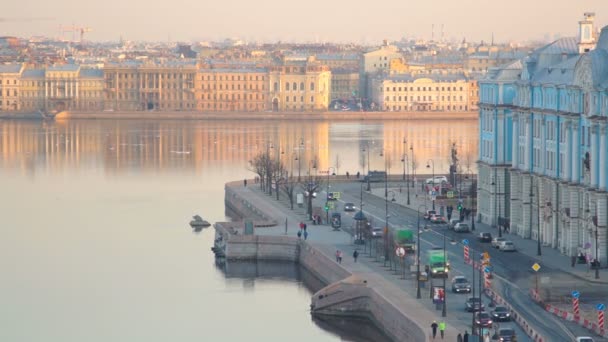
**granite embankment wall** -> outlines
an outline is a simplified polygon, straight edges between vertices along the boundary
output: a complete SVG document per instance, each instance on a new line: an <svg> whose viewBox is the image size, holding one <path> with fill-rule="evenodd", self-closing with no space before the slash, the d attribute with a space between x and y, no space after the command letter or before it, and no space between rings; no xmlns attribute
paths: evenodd
<svg viewBox="0 0 608 342"><path fill-rule="evenodd" d="M411 320L406 313L400 310L373 287L369 286L365 280L360 280L360 276L354 275L327 255L304 240L289 236L245 235L242 223L217 223L215 227L217 234L222 236L225 246L225 255L227 259L238 260L265 260L290 261L300 264L327 286L315 294L312 301L313 306L318 306L320 314L350 317L363 317L369 319L388 336L397 341L413 342L426 341L424 329ZM262 211L262 203L248 203L227 185L225 201L230 208L242 217L247 218L247 214L253 212L258 213ZM334 295L329 297L324 294L331 293Z"/></svg>
<svg viewBox="0 0 608 342"><path fill-rule="evenodd" d="M431 120L435 119L446 120L478 119L478 112L359 112L335 112L331 111L321 112L180 112L161 112L151 111L131 112L125 111L105 112L74 112L66 111L60 113L55 117L57 120L80 119L181 119L204 120L232 120L236 119L241 120L383 120L387 119L396 120L408 119L415 120ZM19 118L19 113L15 113L11 118Z"/></svg>

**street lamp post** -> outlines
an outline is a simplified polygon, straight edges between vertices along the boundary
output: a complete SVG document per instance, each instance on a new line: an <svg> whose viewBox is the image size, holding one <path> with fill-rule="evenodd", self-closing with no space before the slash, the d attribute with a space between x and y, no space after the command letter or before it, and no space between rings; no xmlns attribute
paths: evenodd
<svg viewBox="0 0 608 342"><path fill-rule="evenodd" d="M432 164L432 183L433 193L435 190L435 179L434 164L434 160L430 159L428 159L426 167L430 169ZM432 210L435 210L435 197L432 197Z"/></svg>
<svg viewBox="0 0 608 342"><path fill-rule="evenodd" d="M599 270L600 266L599 261L599 255L598 236L598 226L593 221L595 228L595 262L596 260L595 267L595 279L599 279Z"/></svg>
<svg viewBox="0 0 608 342"><path fill-rule="evenodd" d="M447 297L446 282L447 274L443 276L443 291L444 293L442 311L442 317L446 317L447 313ZM443 234L443 261L444 273L448 271L444 270L447 269L446 247L446 232L444 229Z"/></svg>
<svg viewBox="0 0 608 342"><path fill-rule="evenodd" d="M330 180L330 174L331 174L330 170L333 169L335 174L335 168L333 167L328 167L327 174L327 186L326 205L326 221L329 225L329 206Z"/></svg>
<svg viewBox="0 0 608 342"><path fill-rule="evenodd" d="M414 150L413 145L410 145L410 156L409 160L411 163L412 170L411 172L414 177L414 181L416 179L416 175L414 165L415 160L414 157ZM415 186L415 182L411 182L411 187L413 187ZM409 192L408 195L409 197Z"/></svg>
<svg viewBox="0 0 608 342"><path fill-rule="evenodd" d="M386 236L385 240L388 245L388 235L390 232L388 208L388 198L386 195L385 200L385 227L383 231L385 237ZM395 199L394 198L395 194L392 190L388 192L393 194L392 202L393 201L394 203ZM386 246L385 251L388 251L388 246ZM386 252L384 253L387 254Z"/></svg>
<svg viewBox="0 0 608 342"><path fill-rule="evenodd" d="M537 227L537 255L540 256L542 255L541 246L540 223L541 225L540 208L540 192L538 186L539 185L536 185L537 199L537 216L538 220Z"/></svg>
<svg viewBox="0 0 608 342"><path fill-rule="evenodd" d="M417 213L418 217L417 218L417 245L416 249L417 259L416 258L417 272L416 276L417 278L417 299L421 299L420 282L420 208L424 208L426 212L426 205L423 204L418 206Z"/></svg>
<svg viewBox="0 0 608 342"><path fill-rule="evenodd" d="M501 217L501 213L500 202L498 199L500 188L500 181L498 177L496 177L496 182L493 182L490 184L494 186L495 194L495 209L497 206L498 210L498 215L496 220L496 224L498 231L498 237L502 237Z"/></svg>
<svg viewBox="0 0 608 342"><path fill-rule="evenodd" d="M408 155L404 153L402 160L401 160L404 164L404 180L406 180L406 165L408 170L409 168L409 164L408 166L409 160ZM407 172L407 179L406 183L407 191L407 205L410 205L410 193L409 176L409 172Z"/></svg>
<svg viewBox="0 0 608 342"><path fill-rule="evenodd" d="M407 158L406 146L407 142L405 138L403 140L403 146L404 144L403 150L403 154L404 156L401 161L404 163L403 170L403 181L407 180L406 179L406 156Z"/></svg>
<svg viewBox="0 0 608 342"><path fill-rule="evenodd" d="M370 177L370 148L369 144L366 144L366 148L364 147L362 151L364 152L367 151L367 170L368 168L367 177L367 191L371 191Z"/></svg>
<svg viewBox="0 0 608 342"><path fill-rule="evenodd" d="M301 154L300 154L302 150L304 147L304 141L302 137L300 140L300 145L298 149L298 155L296 160L298 160L298 182L301 182Z"/></svg>

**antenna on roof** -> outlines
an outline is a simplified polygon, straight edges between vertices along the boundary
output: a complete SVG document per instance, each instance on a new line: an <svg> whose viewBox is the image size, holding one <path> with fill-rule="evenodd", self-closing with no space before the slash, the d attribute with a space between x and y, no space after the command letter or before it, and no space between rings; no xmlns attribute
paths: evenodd
<svg viewBox="0 0 608 342"><path fill-rule="evenodd" d="M491 46L494 46L494 33L492 32Z"/></svg>
<svg viewBox="0 0 608 342"><path fill-rule="evenodd" d="M434 39L434 24L432 24L432 32L431 41L435 40Z"/></svg>
<svg viewBox="0 0 608 342"><path fill-rule="evenodd" d="M442 24L441 27L441 41L444 41L444 24Z"/></svg>

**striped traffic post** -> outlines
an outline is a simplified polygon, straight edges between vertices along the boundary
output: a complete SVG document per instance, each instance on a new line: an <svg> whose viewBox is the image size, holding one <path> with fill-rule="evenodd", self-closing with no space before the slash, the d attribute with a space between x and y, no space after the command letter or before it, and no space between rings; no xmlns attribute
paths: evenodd
<svg viewBox="0 0 608 342"><path fill-rule="evenodd" d="M579 305L579 301L580 293L577 291L572 291L572 298L573 312L575 319L578 319L580 314Z"/></svg>
<svg viewBox="0 0 608 342"><path fill-rule="evenodd" d="M469 245L468 247L469 241L466 239L463 240L464 250L464 257L465 263L468 263L469 261Z"/></svg>
<svg viewBox="0 0 608 342"><path fill-rule="evenodd" d="M603 304L598 304L597 303L596 308L598 312L598 326L600 330L600 331L603 335L604 329L604 315L605 305Z"/></svg>
<svg viewBox="0 0 608 342"><path fill-rule="evenodd" d="M487 290L488 289L491 287L491 283L490 276L491 268L490 266L486 266L484 269L484 286Z"/></svg>

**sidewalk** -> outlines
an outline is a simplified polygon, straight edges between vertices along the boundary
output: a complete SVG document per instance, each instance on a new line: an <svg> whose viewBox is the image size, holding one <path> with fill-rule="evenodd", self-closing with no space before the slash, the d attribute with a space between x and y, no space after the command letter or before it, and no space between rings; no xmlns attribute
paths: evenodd
<svg viewBox="0 0 608 342"><path fill-rule="evenodd" d="M575 264L575 267L571 267L571 257L562 254L556 249L549 247L541 246L541 250L542 256L537 256L537 241L523 238L514 233L507 233L503 232L502 236L514 242L518 252L526 255L536 260L541 266L545 265L549 268L556 269L567 273L580 280L598 284L608 284L608 268L600 269L600 279L594 279L595 271L588 268L587 265ZM418 190L419 194L416 196L415 189L410 187L410 205L407 205L407 195L406 188L402 188L400 193L400 188L389 188L388 190L393 192L388 195L391 199L394 193L395 203L416 211L420 205L426 204L428 210L432 210L432 202L427 199L425 204L425 196ZM495 237L499 235L497 229L486 224L475 222L475 234L482 232L490 232ZM384 198L385 188L372 188L370 193L375 196ZM439 213L440 205L439 200L435 202L435 208ZM455 208L453 218L459 214ZM444 208L444 217L447 213ZM464 203L466 206L466 199Z"/></svg>

